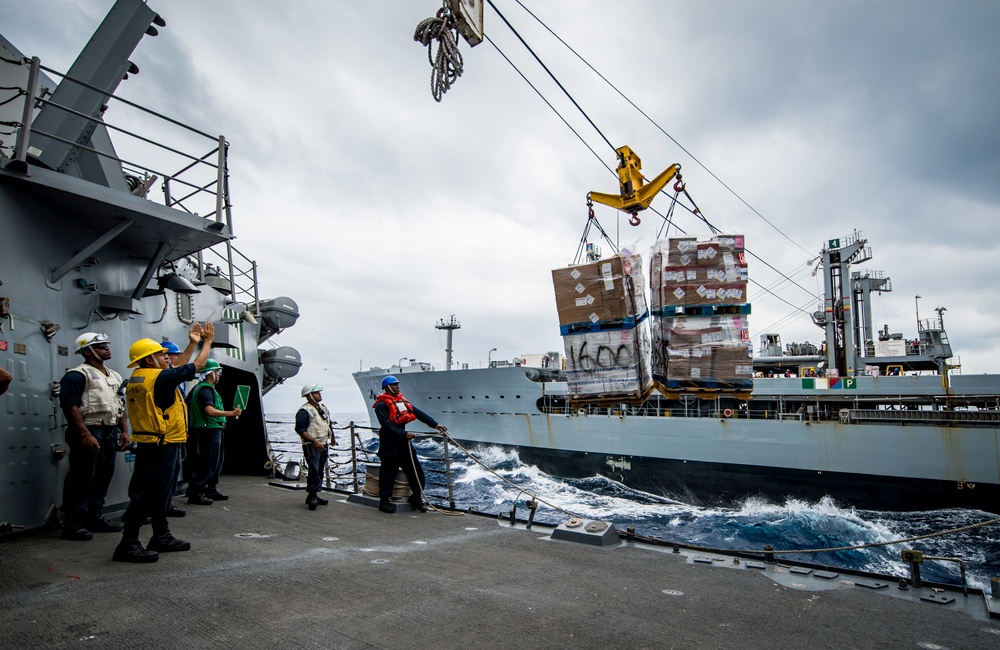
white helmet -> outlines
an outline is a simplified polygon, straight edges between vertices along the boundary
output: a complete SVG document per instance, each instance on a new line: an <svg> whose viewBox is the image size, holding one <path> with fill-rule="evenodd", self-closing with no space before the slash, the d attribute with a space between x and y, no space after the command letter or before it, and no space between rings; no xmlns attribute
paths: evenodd
<svg viewBox="0 0 1000 650"><path fill-rule="evenodd" d="M84 349L99 343L106 343L109 341L109 337L105 333L87 332L80 335L76 340L76 352L82 354Z"/></svg>
<svg viewBox="0 0 1000 650"><path fill-rule="evenodd" d="M323 389L321 385L315 384L307 384L303 386L301 393L301 397L305 397L313 392L321 392Z"/></svg>

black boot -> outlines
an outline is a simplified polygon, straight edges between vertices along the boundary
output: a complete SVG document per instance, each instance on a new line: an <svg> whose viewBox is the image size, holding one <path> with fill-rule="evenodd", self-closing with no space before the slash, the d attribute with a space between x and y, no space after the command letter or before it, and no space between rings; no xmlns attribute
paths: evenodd
<svg viewBox="0 0 1000 650"><path fill-rule="evenodd" d="M318 503L318 498L316 493L309 492L306 501L307 506L309 510L316 510Z"/></svg>
<svg viewBox="0 0 1000 650"><path fill-rule="evenodd" d="M147 546L150 551L159 552L178 552L190 550L191 546L190 542L178 539L168 532L162 535L158 535L151 538Z"/></svg>
<svg viewBox="0 0 1000 650"><path fill-rule="evenodd" d="M316 500L317 503L324 506L329 504L329 500L325 498L321 497L317 495Z"/></svg>
<svg viewBox="0 0 1000 650"><path fill-rule="evenodd" d="M91 512L87 519L87 528L93 532L120 532L124 529L124 524L112 522L102 516L101 511Z"/></svg>
<svg viewBox="0 0 1000 650"><path fill-rule="evenodd" d="M427 508L422 499L420 493L413 493L408 500L409 505L416 511L427 512Z"/></svg>
<svg viewBox="0 0 1000 650"><path fill-rule="evenodd" d="M214 501L224 501L229 499L229 496L219 492L217 488L209 488L202 494L206 497Z"/></svg>
<svg viewBox="0 0 1000 650"><path fill-rule="evenodd" d="M212 505L213 501L212 499L206 497L203 493L199 492L191 492L187 494L188 500L188 504L199 505Z"/></svg>
<svg viewBox="0 0 1000 650"><path fill-rule="evenodd" d="M93 537L91 531L81 525L79 516L77 512L71 512L67 511L64 516L64 523L61 538L73 541L90 541Z"/></svg>
<svg viewBox="0 0 1000 650"><path fill-rule="evenodd" d="M177 552L190 550L191 546L189 542L175 538L171 533L164 518L161 523L154 523L154 528L153 535L146 547L151 551L162 552Z"/></svg>
<svg viewBox="0 0 1000 650"><path fill-rule="evenodd" d="M159 555L154 551L145 549L138 540L139 530L138 526L126 526L124 530L122 540L116 548L113 555L112 561L138 563L146 563L157 562Z"/></svg>
<svg viewBox="0 0 1000 650"><path fill-rule="evenodd" d="M391 514L396 512L396 508L395 504L391 503L388 497L383 497L380 499L379 510L385 513Z"/></svg>

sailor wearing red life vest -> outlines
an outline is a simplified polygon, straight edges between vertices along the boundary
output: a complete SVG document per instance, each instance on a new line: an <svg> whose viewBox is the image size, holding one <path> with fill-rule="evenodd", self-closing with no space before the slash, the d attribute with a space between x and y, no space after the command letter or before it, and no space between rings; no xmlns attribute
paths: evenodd
<svg viewBox="0 0 1000 650"><path fill-rule="evenodd" d="M416 435L405 431L406 424L417 420L443 433L447 433L447 427L439 424L429 415L412 405L402 396L397 378L390 375L383 379L381 385L384 391L376 400L373 409L380 424L379 437L380 441L378 455L381 460L379 476L380 510L389 513L395 512L395 506L390 500L395 479L399 469L404 470L412 493L408 503L415 509L425 513L427 509L421 497L424 483L424 473L410 442Z"/></svg>

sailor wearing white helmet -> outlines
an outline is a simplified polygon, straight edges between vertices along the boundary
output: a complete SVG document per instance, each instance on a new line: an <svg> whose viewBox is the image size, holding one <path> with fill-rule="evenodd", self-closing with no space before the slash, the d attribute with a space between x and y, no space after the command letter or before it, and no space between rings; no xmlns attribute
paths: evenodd
<svg viewBox="0 0 1000 650"><path fill-rule="evenodd" d="M296 413L295 430L302 440L304 459L308 468L306 504L310 510L315 510L318 505L328 505L328 500L319 496L323 472L327 464L330 440L336 444L332 428L333 422L328 409L322 402L322 386L315 384L307 384L302 388L301 395L307 400Z"/></svg>
<svg viewBox="0 0 1000 650"><path fill-rule="evenodd" d="M117 451L123 451L130 443L121 388L123 383L121 375L104 365L112 356L108 335L103 333L87 332L76 338L75 349L83 358L83 363L67 371L60 382L60 404L67 422L65 438L70 449L68 470L63 487L63 538L78 541L92 540L92 532L116 532L122 530L122 525L108 521L102 514L105 498L113 476Z"/></svg>

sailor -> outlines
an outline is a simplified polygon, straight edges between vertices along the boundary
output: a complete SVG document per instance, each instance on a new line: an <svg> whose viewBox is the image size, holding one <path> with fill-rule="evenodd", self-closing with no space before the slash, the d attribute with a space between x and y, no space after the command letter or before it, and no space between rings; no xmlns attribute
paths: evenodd
<svg viewBox="0 0 1000 650"><path fill-rule="evenodd" d="M307 384L302 388L301 395L307 402L297 411L295 421L295 430L302 440L304 459L308 468L306 504L310 510L315 510L318 505L328 505L328 500L319 496L323 472L327 465L330 441L336 444L332 428L333 423L329 410L322 402L322 386L315 384Z"/></svg>
<svg viewBox="0 0 1000 650"><path fill-rule="evenodd" d="M185 449L182 448L181 452L178 456L173 483L171 487L166 513L170 517L182 517L186 515L186 511L174 505L172 500L174 495L177 491L177 486L181 479L182 470L185 463ZM175 367L181 365L185 362L190 359L194 348L189 344L190 350L185 350L184 362L180 361L182 353L179 347L173 341L165 340L162 345L167 351L167 356L171 367ZM186 381L178 386L182 396L186 395Z"/></svg>
<svg viewBox="0 0 1000 650"><path fill-rule="evenodd" d="M121 392L123 381L121 375L104 365L112 356L108 336L103 333L87 332L76 338L76 352L83 356L84 362L66 372L60 382L60 403L67 422L65 438L70 449L68 470L63 487L63 501L64 521L62 537L74 541L92 540L92 532L120 532L123 526L103 518L102 511L115 468L116 451L124 451L130 443Z"/></svg>
<svg viewBox="0 0 1000 650"><path fill-rule="evenodd" d="M415 511L426 512L427 508L422 499L424 474L411 442L416 434L405 431L405 424L417 420L443 433L447 433L447 427L439 424L430 416L412 405L402 396L397 378L390 375L382 380L381 385L384 392L378 396L373 408L380 425L378 455L381 460L379 478L380 512L395 513L395 506L390 499L398 470L402 469L406 475L412 493L408 502Z"/></svg>
<svg viewBox="0 0 1000 650"><path fill-rule="evenodd" d="M226 417L240 416L242 409L237 407L232 410L223 410L222 398L215 388L222 371L221 365L214 359L208 359L204 368L199 374L199 382L192 390L188 397L189 431L187 446L189 467L188 502L200 505L210 505L215 501L226 501L229 497L218 490L217 486L224 459L222 443Z"/></svg>
<svg viewBox="0 0 1000 650"><path fill-rule="evenodd" d="M135 368L126 388L126 402L136 448L135 464L129 487L130 502L122 518L124 525L123 536L113 555L113 560L127 562L156 562L159 552L188 551L191 547L190 543L176 538L171 534L167 521L166 511L173 482L178 455L187 437L187 411L177 386L183 382L191 380L205 367L214 337L214 327L211 322L201 326L195 322L188 334L191 349L200 342L202 347L193 361L171 369L166 348L152 339L139 339L129 348L130 366ZM139 540L140 528L147 516L151 518L153 535L145 549Z"/></svg>

